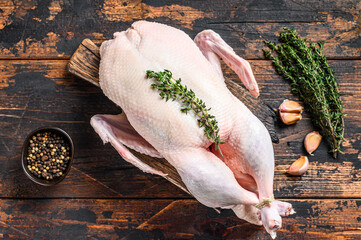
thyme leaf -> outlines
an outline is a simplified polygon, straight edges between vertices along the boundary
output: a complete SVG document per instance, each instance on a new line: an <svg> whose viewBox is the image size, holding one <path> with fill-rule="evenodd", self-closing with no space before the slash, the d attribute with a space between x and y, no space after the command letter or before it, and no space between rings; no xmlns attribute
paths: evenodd
<svg viewBox="0 0 361 240"><path fill-rule="evenodd" d="M206 137L212 141L215 145L215 149L219 151L222 157L224 157L218 144L223 144L220 139L218 123L214 116L208 113L211 109L207 108L204 101L196 97L194 91L186 86L181 84L181 78L177 79L173 78L172 74L169 70L165 70L162 72L155 72L147 69L146 76L147 79L154 79L155 83L151 84L151 88L159 90L160 97L166 101L172 100L173 101L177 100L182 103L180 111L186 114L191 111L198 117L197 122L199 127L204 129L204 133Z"/></svg>
<svg viewBox="0 0 361 240"><path fill-rule="evenodd" d="M343 106L338 88L337 78L333 75L333 71L329 66L326 58L322 53L323 47L323 43L318 43L318 47L313 41L307 44L305 39L300 38L296 31L288 28L282 28L285 30L279 34L280 44L266 41L265 43L270 50L263 50L266 58L272 59L276 72L290 82L292 92L296 95L298 95L305 105L305 109L311 114L313 122L320 129L322 133L331 145L331 151L336 158L338 152L342 153L340 148L344 138L344 119Z"/></svg>

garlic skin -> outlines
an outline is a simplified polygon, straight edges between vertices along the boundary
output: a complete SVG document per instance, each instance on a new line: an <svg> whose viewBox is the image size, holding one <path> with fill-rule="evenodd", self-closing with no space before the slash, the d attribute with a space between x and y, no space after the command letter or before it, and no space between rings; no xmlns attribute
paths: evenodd
<svg viewBox="0 0 361 240"><path fill-rule="evenodd" d="M299 159L292 163L292 164L287 171L287 173L291 175L300 176L302 175L308 170L309 164L308 158L305 156L301 156Z"/></svg>
<svg viewBox="0 0 361 240"><path fill-rule="evenodd" d="M317 149L321 142L322 138L322 136L318 133L320 132L315 131L307 134L304 141L304 146L307 152L311 155Z"/></svg>
<svg viewBox="0 0 361 240"><path fill-rule="evenodd" d="M302 115L301 115L303 111L303 107L297 102L285 99L287 100L282 101L284 102L280 105L279 110L281 119L286 125L290 125L293 124L302 119Z"/></svg>

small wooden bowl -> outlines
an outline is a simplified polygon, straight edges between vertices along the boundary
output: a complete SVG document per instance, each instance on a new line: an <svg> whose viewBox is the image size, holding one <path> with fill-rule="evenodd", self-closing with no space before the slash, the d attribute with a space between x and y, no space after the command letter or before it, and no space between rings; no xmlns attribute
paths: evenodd
<svg viewBox="0 0 361 240"><path fill-rule="evenodd" d="M72 140L70 136L63 130L59 128L55 127L43 127L35 130L30 133L27 137L23 145L22 152L22 167L26 175L33 181L38 184L45 186L50 186L55 185L62 181L66 176L70 170L73 161L74 151L74 145ZM68 162L68 165L63 175L52 180L41 179L35 176L28 170L27 165L28 148L30 143L29 142L30 138L31 138L38 133L42 133L43 132L50 132L55 133L60 136L64 138L64 139L68 144L70 148L70 158Z"/></svg>

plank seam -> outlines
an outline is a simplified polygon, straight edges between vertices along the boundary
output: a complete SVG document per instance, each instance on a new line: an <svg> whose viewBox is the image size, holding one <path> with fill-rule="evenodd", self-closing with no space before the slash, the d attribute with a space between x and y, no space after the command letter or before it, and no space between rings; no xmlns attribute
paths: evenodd
<svg viewBox="0 0 361 240"><path fill-rule="evenodd" d="M166 197L162 198L162 197L155 198L127 197L75 197L48 197L44 198L38 197L40 198L32 197L0 197L0 200L145 200L143 201L150 200L170 200L174 201L179 200L192 200L197 201L195 198L191 197L180 197L174 198ZM307 197L291 198L284 197L280 198L276 198L276 200L285 200L289 201L306 200L333 200L337 201L348 200L354 200L361 201L361 197L352 198L344 197L343 198L327 197L322 198L320 197L315 197L313 198Z"/></svg>

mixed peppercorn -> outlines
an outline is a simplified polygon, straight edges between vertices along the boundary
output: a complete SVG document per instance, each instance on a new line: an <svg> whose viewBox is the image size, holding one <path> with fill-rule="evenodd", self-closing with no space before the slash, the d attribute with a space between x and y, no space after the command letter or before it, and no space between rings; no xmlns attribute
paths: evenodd
<svg viewBox="0 0 361 240"><path fill-rule="evenodd" d="M50 180L54 180L62 176L67 168L70 161L70 148L69 144L61 135L51 132L46 131L44 132L37 133L29 139L28 149L28 153L26 158L27 166L26 166L30 173L40 179Z"/></svg>

